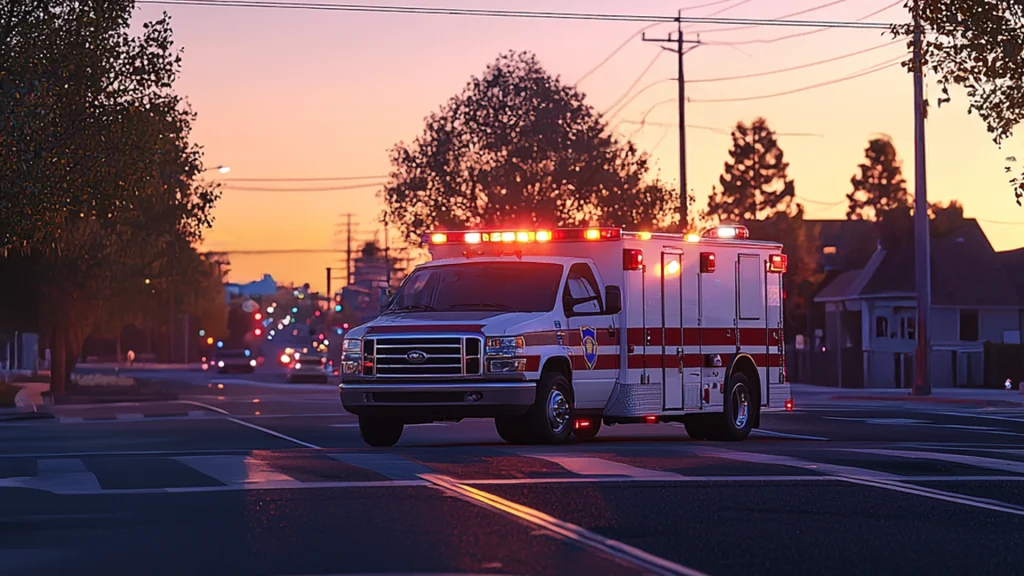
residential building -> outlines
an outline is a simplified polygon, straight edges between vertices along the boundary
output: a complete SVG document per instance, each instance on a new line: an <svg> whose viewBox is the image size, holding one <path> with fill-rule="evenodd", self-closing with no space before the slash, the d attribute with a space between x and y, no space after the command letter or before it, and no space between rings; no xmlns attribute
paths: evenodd
<svg viewBox="0 0 1024 576"><path fill-rule="evenodd" d="M886 248L880 246L863 268L843 272L826 285L813 300L825 306L825 329L811 335L812 376L815 382L843 387L909 387L913 381L917 328L917 315L914 273L915 257L913 245ZM975 220L964 220L961 227L942 236L933 235L931 243L931 308L928 328L931 340L930 380L933 387L982 386L985 380L986 344L1019 344L1024 323L1024 285L1020 266L1011 266L1024 256L1012 253L996 253Z"/></svg>

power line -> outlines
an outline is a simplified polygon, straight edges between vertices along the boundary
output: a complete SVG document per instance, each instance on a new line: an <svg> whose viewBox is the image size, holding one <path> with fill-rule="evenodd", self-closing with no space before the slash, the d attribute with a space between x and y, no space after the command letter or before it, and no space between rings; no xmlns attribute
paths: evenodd
<svg viewBox="0 0 1024 576"><path fill-rule="evenodd" d="M646 91L664 83L678 81L674 78L667 78L655 81L645 86L630 97L612 114L608 116L610 120L619 114L630 104L637 98L646 92Z"/></svg>
<svg viewBox="0 0 1024 576"><path fill-rule="evenodd" d="M992 220L977 218L973 218L973 219L983 223L999 225L1019 225L1024 226L1024 221L1008 221Z"/></svg>
<svg viewBox="0 0 1024 576"><path fill-rule="evenodd" d="M730 136L732 131L726 129L702 125L687 124L687 128L701 130L711 132L725 136ZM777 136L798 137L811 137L824 138L825 134L817 133L795 132L776 132ZM664 128L677 127L679 123L665 122L646 122L643 126L652 127L662 127ZM621 123L625 124L636 125L641 123L635 120L622 120Z"/></svg>
<svg viewBox="0 0 1024 576"><path fill-rule="evenodd" d="M735 46L755 44L769 44L801 37L804 37L819 33L836 28L826 26L810 30L767 39L758 39L730 42L708 42L709 45L720 45ZM863 21L904 3L906 0L897 0L881 8L854 20L854 22L863 23Z"/></svg>
<svg viewBox="0 0 1024 576"><path fill-rule="evenodd" d="M793 27L816 27L887 30L893 28L893 23L846 21L812 20L777 20L769 19L675 16L621 13L602 13L453 8L443 7L393 6L354 4L321 4L310 2L258 2L250 0L137 0L136 4L153 5L237 8L275 9L330 11L353 13L374 13L420 15L465 16L525 19L662 23L679 22L730 25L747 25Z"/></svg>
<svg viewBox="0 0 1024 576"><path fill-rule="evenodd" d="M747 4L753 0L739 0L738 2L707 15L707 17L714 17L741 6ZM694 25L690 24L690 25L683 27L684 31L690 28Z"/></svg>
<svg viewBox="0 0 1024 576"><path fill-rule="evenodd" d="M632 91L653 67L664 53L665 52L659 51L633 82L621 96L607 108L603 114L607 114L614 109L627 98Z"/></svg>
<svg viewBox="0 0 1024 576"><path fill-rule="evenodd" d="M687 83L704 83L729 81L753 78L779 74L814 67L820 65L834 62L889 47L895 44L900 44L905 42L901 38L893 41L879 45L853 52L845 53L838 56L827 59L807 63L790 67L755 73L723 77L716 77L692 80L688 80Z"/></svg>
<svg viewBox="0 0 1024 576"><path fill-rule="evenodd" d="M882 63L855 74L823 82L781 92L747 97L708 99L690 99L689 102L696 103L718 103L741 102L766 99L789 95L844 82L855 79L887 69L902 62L906 56L902 56L898 59Z"/></svg>
<svg viewBox="0 0 1024 576"><path fill-rule="evenodd" d="M820 10L844 3L849 0L833 0L833 1L795 12L781 15L773 19L786 19ZM755 26L736 26L738 27L721 28L695 31L694 33L699 34L720 33L730 31L744 30L757 27Z"/></svg>
<svg viewBox="0 0 1024 576"><path fill-rule="evenodd" d="M327 177L321 178L228 178L220 179L219 182L316 182L339 181L352 181L376 179L386 179L389 175L368 175L364 176Z"/></svg>
<svg viewBox="0 0 1024 576"><path fill-rule="evenodd" d="M324 187L306 188L270 188L228 185L224 188L231 191L265 192L272 193L295 193L320 192L343 191L379 187L385 185L385 182L373 182L371 183Z"/></svg>

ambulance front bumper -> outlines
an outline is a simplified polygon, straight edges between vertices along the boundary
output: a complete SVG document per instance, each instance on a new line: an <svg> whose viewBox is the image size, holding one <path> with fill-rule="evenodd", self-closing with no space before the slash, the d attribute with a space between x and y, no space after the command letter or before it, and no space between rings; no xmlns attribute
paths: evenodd
<svg viewBox="0 0 1024 576"><path fill-rule="evenodd" d="M399 418L411 421L425 421L524 414L534 402L536 395L536 383L531 381L479 380L452 382L344 382L338 386L342 404L348 412L358 415L380 415Z"/></svg>

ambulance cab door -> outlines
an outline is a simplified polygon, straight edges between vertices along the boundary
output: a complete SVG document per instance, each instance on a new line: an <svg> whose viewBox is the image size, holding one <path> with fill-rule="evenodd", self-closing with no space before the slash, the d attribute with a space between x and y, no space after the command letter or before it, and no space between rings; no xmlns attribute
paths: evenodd
<svg viewBox="0 0 1024 576"><path fill-rule="evenodd" d="M660 337L662 362L660 363L664 388L664 410L679 410L684 408L684 395L682 360L683 356L683 272L682 251L662 251L658 267L660 279L661 307L660 311L661 321Z"/></svg>
<svg viewBox="0 0 1024 576"><path fill-rule="evenodd" d="M568 324L568 341L570 345L573 388L576 408L603 408L613 389L618 373L619 348L613 316L606 313L605 296L593 267L589 263L577 262L570 267L562 293L562 304Z"/></svg>

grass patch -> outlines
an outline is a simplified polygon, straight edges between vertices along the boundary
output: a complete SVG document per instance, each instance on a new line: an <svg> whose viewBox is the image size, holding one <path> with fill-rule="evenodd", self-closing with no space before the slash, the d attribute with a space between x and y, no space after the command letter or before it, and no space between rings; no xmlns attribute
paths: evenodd
<svg viewBox="0 0 1024 576"><path fill-rule="evenodd" d="M97 389L121 389L134 387L137 384L133 378L124 376L100 374L89 374L83 375L77 374L73 374L71 379L74 385L82 388Z"/></svg>

